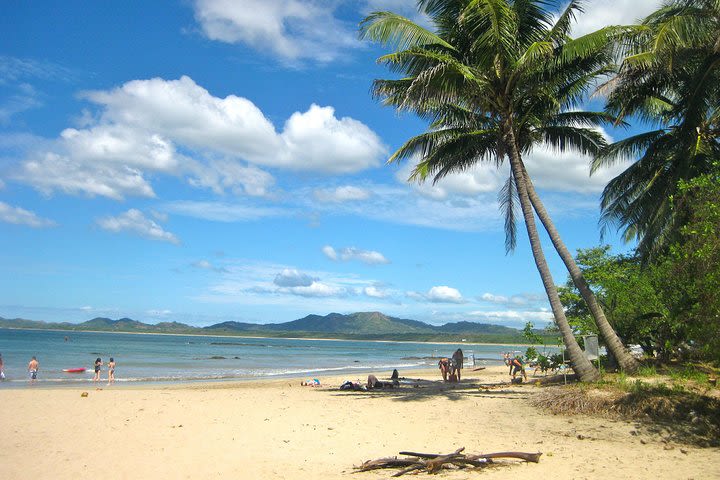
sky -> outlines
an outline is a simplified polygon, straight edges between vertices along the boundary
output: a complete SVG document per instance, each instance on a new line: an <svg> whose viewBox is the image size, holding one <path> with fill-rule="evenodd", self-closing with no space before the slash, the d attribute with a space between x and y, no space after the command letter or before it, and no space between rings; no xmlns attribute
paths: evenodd
<svg viewBox="0 0 720 480"><path fill-rule="evenodd" d="M413 162L389 165L385 161L405 140L424 131L427 125L411 115L399 115L370 97L372 80L393 76L375 60L388 51L357 38L358 23L372 11L391 10L423 23L413 0L213 0L94 2L30 2L11 0L3 3L0 26L0 317L79 322L96 317L128 317L145 322L176 321L202 326L230 320L257 323L286 322L306 315L371 311L438 324L463 320L521 327L528 321L543 327L552 316L522 228L515 253L506 256L497 196L510 168L482 165L434 184L407 183ZM540 145L526 159L527 168L570 251L601 245L598 195L623 164L589 176L588 158L574 153L557 153ZM608 24L628 24L654 10L656 0L589 2L573 31L580 36ZM565 283L568 274L546 238L542 240L556 284ZM601 239L619 253L629 249L612 230ZM607 131L608 139L623 138L629 131Z"/></svg>

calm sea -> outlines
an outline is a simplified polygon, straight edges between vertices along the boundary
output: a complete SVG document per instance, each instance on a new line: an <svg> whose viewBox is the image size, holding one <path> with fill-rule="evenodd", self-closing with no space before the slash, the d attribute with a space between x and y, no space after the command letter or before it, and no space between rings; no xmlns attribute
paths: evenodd
<svg viewBox="0 0 720 480"><path fill-rule="evenodd" d="M20 386L27 383L27 364L34 354L40 363L38 382L48 384L74 384L92 381L94 360L99 356L106 364L111 356L116 360L116 382L175 382L241 380L262 377L320 377L324 374L345 374L354 379L369 371L386 371L389 375L393 369L421 368L436 365L438 357L451 355L455 349L462 348L466 356L473 355L477 365L497 365L502 363L502 352L517 350L517 346L499 345L413 343L263 338L107 333L0 329L0 352L5 362L6 386ZM86 372L78 374L63 373L63 369L86 367ZM103 366L102 378L107 379L107 370Z"/></svg>

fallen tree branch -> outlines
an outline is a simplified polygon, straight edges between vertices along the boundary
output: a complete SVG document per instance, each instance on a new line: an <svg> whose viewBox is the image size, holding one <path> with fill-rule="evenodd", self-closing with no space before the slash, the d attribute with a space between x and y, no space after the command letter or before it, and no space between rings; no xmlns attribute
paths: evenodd
<svg viewBox="0 0 720 480"><path fill-rule="evenodd" d="M500 458L512 458L537 463L542 453L512 452L502 452L483 454L463 454L464 446L451 453L445 454L411 452L403 451L398 454L407 456L407 458L387 457L366 461L358 467L354 467L357 472L388 468L400 468L402 469L391 476L398 477L408 473L424 470L428 473L436 473L445 468L452 468L463 469L468 467L481 468L493 463L493 459Z"/></svg>

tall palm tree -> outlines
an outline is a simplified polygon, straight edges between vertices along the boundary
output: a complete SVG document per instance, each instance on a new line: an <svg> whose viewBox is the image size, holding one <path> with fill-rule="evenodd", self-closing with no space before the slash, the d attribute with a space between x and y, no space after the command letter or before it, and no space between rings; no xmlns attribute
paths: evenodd
<svg viewBox="0 0 720 480"><path fill-rule="evenodd" d="M437 33L430 32L404 18L388 12L375 13L362 22L362 35L373 40L394 44L397 51L378 59L392 70L406 74L403 79L375 81L374 94L399 110L409 110L432 121L429 131L411 139L390 158L394 162L420 153L421 159L410 178L423 179L431 175L437 180L452 172L466 169L478 161L493 161L500 165L507 156L512 172L501 193L508 234L505 247L514 247L514 201L518 198L534 257L555 318L575 369L582 380L595 380L599 375L582 353L567 322L541 248L533 212L533 202L557 244L562 244L530 181L522 161L522 153L541 142L593 153L602 143L602 137L593 129L580 127L607 117L603 114L567 111L587 89L592 78L605 71L609 53L606 47L613 32L608 29L575 41L568 39L568 29L579 6L572 1L555 23L550 11L543 8L549 3L536 0L422 0L417 3L436 24Z"/></svg>
<svg viewBox="0 0 720 480"><path fill-rule="evenodd" d="M617 75L603 87L608 92L607 111L621 120L632 115L655 128L614 143L595 158L593 170L609 165L621 158L635 160L626 170L608 183L602 195L603 223L605 228L616 226L623 229L626 240L638 240L638 251L647 260L664 251L676 238L684 219L677 213L684 210L671 208L671 199L678 191L678 183L709 172L713 162L720 158L720 0L672 0L665 2L660 9L647 17L625 40L630 46Z"/></svg>

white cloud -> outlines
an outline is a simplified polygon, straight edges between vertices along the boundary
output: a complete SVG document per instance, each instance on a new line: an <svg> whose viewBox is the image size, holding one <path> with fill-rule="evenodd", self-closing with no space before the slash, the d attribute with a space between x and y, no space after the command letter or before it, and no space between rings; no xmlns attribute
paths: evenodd
<svg viewBox="0 0 720 480"><path fill-rule="evenodd" d="M274 279L273 283L280 287L310 287L315 283L316 279L295 269L283 269L281 273L277 274Z"/></svg>
<svg viewBox="0 0 720 480"><path fill-rule="evenodd" d="M337 202L360 201L370 198L371 194L368 190L362 188L351 186L343 186L332 189L318 189L313 192L316 199L322 202Z"/></svg>
<svg viewBox="0 0 720 480"><path fill-rule="evenodd" d="M517 324L523 324L528 321L532 321L536 322L540 321L544 322L553 321L553 313L545 310L524 311L506 310L501 311L471 311L466 314L482 321L508 321Z"/></svg>
<svg viewBox="0 0 720 480"><path fill-rule="evenodd" d="M335 261L339 258L338 257L336 250L331 246L327 245L322 248L322 251L326 256L328 258L331 260Z"/></svg>
<svg viewBox="0 0 720 480"><path fill-rule="evenodd" d="M280 290L296 295L306 297L342 297L348 295L348 290L340 287L329 285L323 282L313 281L311 285L305 286L284 287Z"/></svg>
<svg viewBox="0 0 720 480"><path fill-rule="evenodd" d="M368 286L370 287L365 287L363 291L367 296L380 299L385 298L389 296L389 293L374 286Z"/></svg>
<svg viewBox="0 0 720 480"><path fill-rule="evenodd" d="M438 303L461 303L465 302L460 292L454 288L446 286L433 286L424 296L424 298L431 302Z"/></svg>
<svg viewBox="0 0 720 480"><path fill-rule="evenodd" d="M24 225L36 228L51 227L57 224L51 220L38 217L35 213L19 207L14 207L4 202L0 202L0 221L20 225Z"/></svg>
<svg viewBox="0 0 720 480"><path fill-rule="evenodd" d="M386 153L386 149L377 135L363 123L348 117L336 119L333 107L322 107L312 104L306 113L295 112L285 124L282 139L286 149L276 158L280 162L272 166L283 166L289 168L335 173L352 173L379 165L381 157Z"/></svg>
<svg viewBox="0 0 720 480"><path fill-rule="evenodd" d="M506 303L508 302L508 298L504 296L495 295L490 293L484 293L481 297L482 300L493 303Z"/></svg>
<svg viewBox="0 0 720 480"><path fill-rule="evenodd" d="M116 199L132 196L154 197L155 193L148 179L150 175L160 174L186 178L191 185L212 190L219 195L228 192L253 196L268 196L275 179L260 167L313 171L327 174L352 173L378 165L386 150L379 137L363 123L348 117L336 118L333 107L312 105L305 111L292 114L280 132L250 100L232 95L222 98L215 97L188 77L184 76L178 80L151 79L130 81L113 90L85 92L83 96L101 107L101 115L86 120L91 123L84 128L67 128L51 146L31 150L13 178L32 185L48 195L57 190L67 193L105 196Z"/></svg>
<svg viewBox="0 0 720 480"><path fill-rule="evenodd" d="M312 0L242 0L238 1L216 0L194 0L195 17L201 27L203 32L209 39L229 43L243 43L264 52L270 51L277 56L290 62L306 59L322 62L329 62L337 58L343 49L359 47L356 37L355 25L344 24L333 15L340 2L333 0L316 1Z"/></svg>
<svg viewBox="0 0 720 480"><path fill-rule="evenodd" d="M265 218L286 216L290 214L290 211L282 208L272 207L257 207L249 205L232 204L222 202L178 201L176 202L170 202L160 205L159 208L175 214L212 221L227 222L250 221Z"/></svg>
<svg viewBox="0 0 720 480"><path fill-rule="evenodd" d="M373 265L382 264L389 264L390 262L382 253L375 251L362 250L354 247L347 247L336 250L331 246L324 246L322 250L326 257L334 261L345 261L356 260L364 263Z"/></svg>
<svg viewBox="0 0 720 480"><path fill-rule="evenodd" d="M607 183L627 167L626 163L618 162L612 167L600 170L590 177L590 168L592 157L569 151L559 152L548 145L540 145L524 155L523 160L536 188L550 191L588 195L600 193ZM434 185L431 177L421 184L413 183L413 188L422 195L431 199L440 200L452 199L454 197L466 198L492 194L496 196L510 175L510 165L506 162L499 167L492 163L479 163L463 172L449 174ZM405 182L417 164L417 160L407 162L397 171L396 178L401 182ZM604 130L599 129L608 141L613 141Z"/></svg>
<svg viewBox="0 0 720 480"><path fill-rule="evenodd" d="M113 232L130 232L149 239L169 242L175 244L180 244L179 239L173 234L164 230L162 227L152 220L147 218L142 212L136 209L131 209L115 217L110 216L103 218L97 220L97 224L104 229Z"/></svg>
<svg viewBox="0 0 720 480"><path fill-rule="evenodd" d="M573 28L573 36L578 37L595 31L603 27L610 25L625 25L634 23L643 18L661 6L661 0L604 0L604 1L583 2L584 13L579 14L577 19L578 21Z"/></svg>
<svg viewBox="0 0 720 480"><path fill-rule="evenodd" d="M152 309L145 312L148 316L158 318L164 318L173 313L171 310L167 309Z"/></svg>

